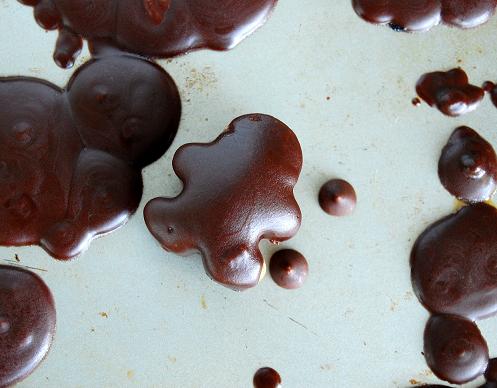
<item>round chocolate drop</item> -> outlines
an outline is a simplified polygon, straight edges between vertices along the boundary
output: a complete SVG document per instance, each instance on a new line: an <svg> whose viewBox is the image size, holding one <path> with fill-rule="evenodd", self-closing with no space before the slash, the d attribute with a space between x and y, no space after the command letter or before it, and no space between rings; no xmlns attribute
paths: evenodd
<svg viewBox="0 0 497 388"><path fill-rule="evenodd" d="M307 261L303 255L295 250L286 249L276 252L271 258L269 268L272 279L282 288L291 289L296 289L302 286L308 274L308 265Z"/></svg>
<svg viewBox="0 0 497 388"><path fill-rule="evenodd" d="M263 367L258 370L254 375L253 382L254 388L276 388L281 387L281 377L277 371L269 367Z"/></svg>
<svg viewBox="0 0 497 388"><path fill-rule="evenodd" d="M56 321L56 315L53 298L50 291L42 279L32 272L16 267L0 265L0 387L10 386L25 378L34 371L47 354L51 345L55 331Z"/></svg>
<svg viewBox="0 0 497 388"><path fill-rule="evenodd" d="M325 183L321 188L319 194L319 203L322 209L327 213L333 216L346 216L351 214L356 207L357 199L356 193L352 185L344 180L338 179L334 179Z"/></svg>
<svg viewBox="0 0 497 388"><path fill-rule="evenodd" d="M482 336L476 324L464 318L453 315L435 315L430 318L426 326L424 337L424 353L428 365L437 377L454 384L464 384L473 380L483 375L486 371L489 360L489 351L486 342Z"/></svg>

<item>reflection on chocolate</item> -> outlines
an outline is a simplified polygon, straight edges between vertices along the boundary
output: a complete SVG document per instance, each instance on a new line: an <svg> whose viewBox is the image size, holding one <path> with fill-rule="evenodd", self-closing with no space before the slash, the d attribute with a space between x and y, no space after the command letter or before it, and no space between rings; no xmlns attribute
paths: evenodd
<svg viewBox="0 0 497 388"><path fill-rule="evenodd" d="M489 353L487 345L480 332L476 324L464 318L451 315L436 315L431 317L426 326L424 338L424 352L427 363L433 372L440 378L451 383L458 384L463 384L473 380L485 373L489 359Z"/></svg>
<svg viewBox="0 0 497 388"><path fill-rule="evenodd" d="M484 83L482 87L490 96L493 104L497 107L497 86L492 82L488 81Z"/></svg>
<svg viewBox="0 0 497 388"><path fill-rule="evenodd" d="M281 386L281 378L277 371L269 367L265 367L260 369L256 372L254 376L253 381L254 388L277 388Z"/></svg>
<svg viewBox="0 0 497 388"><path fill-rule="evenodd" d="M265 23L276 5L277 0L154 0L19 0L22 4L34 6L34 15L39 25L48 30L59 29L59 38L56 45L54 57L58 65L65 68L72 66L81 49L81 38L88 39L89 41L104 40L127 51L147 56L160 57L171 57L197 49L206 48L217 50L226 50L232 48Z"/></svg>
<svg viewBox="0 0 497 388"><path fill-rule="evenodd" d="M269 268L272 279L281 287L289 289L296 289L302 286L308 274L308 265L307 261L303 255L295 250L286 249L276 252L271 258Z"/></svg>
<svg viewBox="0 0 497 388"><path fill-rule="evenodd" d="M497 156L492 146L476 132L472 129L467 127L459 127L452 134L447 144L444 148L439 161L438 172L441 182L446 189L459 200L472 203L477 202L482 202L490 199L493 195L497 188Z"/></svg>
<svg viewBox="0 0 497 388"><path fill-rule="evenodd" d="M454 117L469 113L477 108L481 102L484 96L484 90L476 86L470 84L466 73L460 67L446 72L435 72L424 74L418 81L416 87L416 91L420 98L425 101L428 105L438 107L436 108L446 115Z"/></svg>
<svg viewBox="0 0 497 388"><path fill-rule="evenodd" d="M94 237L114 230L125 223L138 206L142 195L142 182L140 170L160 157L168 149L178 128L181 107L178 92L172 79L158 66L148 61L129 55L96 58L78 70L71 79L65 91L45 81L31 78L15 77L0 78L0 220L0 245L15 246L38 244L58 259L70 259L85 250Z"/></svg>
<svg viewBox="0 0 497 388"><path fill-rule="evenodd" d="M427 309L433 313L438 313L458 315L473 320L483 319L497 313L497 209L489 205L483 203L464 207L455 214L448 216L428 227L416 241L411 254L411 273L414 290L417 296Z"/></svg>
<svg viewBox="0 0 497 388"><path fill-rule="evenodd" d="M52 296L50 291L42 280L32 272L16 267L0 265L0 387L7 387L27 377L40 363L45 357L49 350L55 333L56 319L56 313Z"/></svg>
<svg viewBox="0 0 497 388"><path fill-rule="evenodd" d="M144 212L145 220L150 231L166 250L185 255L200 251L207 274L214 280L238 291L257 285L264 262L258 245L262 238L279 242L294 236L300 227L301 213L293 193L302 165L302 152L296 136L285 124L270 116L258 114L251 114L235 119L224 132L214 142L206 144L187 144L180 148L174 156L173 168L184 185L183 191L177 198L157 198L148 203Z"/></svg>
<svg viewBox="0 0 497 388"><path fill-rule="evenodd" d="M355 210L357 199L355 191L351 184L341 179L334 179L325 183L321 188L319 194L319 203L322 209L327 213L334 216L346 216L351 214Z"/></svg>
<svg viewBox="0 0 497 388"><path fill-rule="evenodd" d="M402 31L417 32L426 31L441 23L461 28L470 28L478 26L486 22L494 14L497 4L497 0L380 0L352 0L353 7L357 14L365 20L372 23L379 24L387 24L397 31Z"/></svg>

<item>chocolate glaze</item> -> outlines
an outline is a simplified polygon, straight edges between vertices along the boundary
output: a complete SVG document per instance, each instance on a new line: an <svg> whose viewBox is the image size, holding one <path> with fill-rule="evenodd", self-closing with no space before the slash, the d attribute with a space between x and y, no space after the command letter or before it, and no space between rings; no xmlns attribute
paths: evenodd
<svg viewBox="0 0 497 388"><path fill-rule="evenodd" d="M35 369L48 353L55 333L56 319L56 313L52 296L50 291L41 278L29 271L16 267L0 265L0 387L7 387L25 378Z"/></svg>
<svg viewBox="0 0 497 388"><path fill-rule="evenodd" d="M497 156L492 146L475 131L467 127L459 127L452 134L446 146L443 148L438 167L438 172L441 182L446 189L459 200L472 203L477 202L481 202L491 199L497 188Z"/></svg>
<svg viewBox="0 0 497 388"><path fill-rule="evenodd" d="M321 187L318 198L321 208L327 213L333 216L346 216L351 214L356 207L357 199L355 191L352 185L344 180L338 179L334 179L327 182Z"/></svg>
<svg viewBox="0 0 497 388"><path fill-rule="evenodd" d="M456 213L448 216L428 227L416 241L411 254L411 272L414 291L419 299L430 312L457 315L473 320L483 319L497 313L497 209L489 205L482 203L464 207Z"/></svg>
<svg viewBox="0 0 497 388"><path fill-rule="evenodd" d="M147 204L144 213L146 223L150 231L166 250L185 255L195 252L201 253L207 274L216 281L235 290L242 290L257 285L264 262L258 244L262 238L279 242L294 236L300 227L301 213L293 193L302 165L302 152L296 136L285 124L270 116L258 114L252 114L236 118L214 142L206 144L188 144L181 147L174 156L173 168L184 185L183 191L177 198L157 198Z"/></svg>
<svg viewBox="0 0 497 388"><path fill-rule="evenodd" d="M254 388L277 388L281 386L281 378L277 371L273 369L268 367L264 367L259 369L254 375L253 382Z"/></svg>
<svg viewBox="0 0 497 388"><path fill-rule="evenodd" d="M303 255L295 250L286 249L276 252L271 258L269 268L272 279L280 286L287 289L296 289L302 286L308 274L308 265L307 261Z"/></svg>
<svg viewBox="0 0 497 388"><path fill-rule="evenodd" d="M276 0L142 0L20 0L22 4L34 6L34 15L39 25L48 30L59 29L59 38L56 45L54 57L58 65L65 68L72 66L81 49L81 37L93 41L104 39L127 51L147 56L160 57L171 57L197 49L206 48L217 50L226 50L232 48L265 23L276 5Z"/></svg>
<svg viewBox="0 0 497 388"><path fill-rule="evenodd" d="M493 82L489 81L488 81L484 83L482 87L486 92L488 92L491 98L492 103L497 107L497 87Z"/></svg>
<svg viewBox="0 0 497 388"><path fill-rule="evenodd" d="M157 65L127 54L94 59L77 71L64 91L43 80L21 77L0 78L0 220L0 245L15 246L38 244L56 258L69 259L81 253L94 237L111 231L124 224L138 206L142 195L141 169L157 159L167 150L177 131L181 109L179 95L173 80Z"/></svg>
<svg viewBox="0 0 497 388"><path fill-rule="evenodd" d="M484 23L494 14L497 4L497 0L380 0L352 0L353 7L357 14L365 20L372 23L379 24L387 24L396 31L402 31L417 32L426 31L441 23L461 28L472 28L480 25Z"/></svg>
<svg viewBox="0 0 497 388"><path fill-rule="evenodd" d="M481 102L484 96L484 91L482 88L469 84L469 80L467 75L460 67L446 72L439 71L425 74L418 80L416 87L416 91L420 98L425 101L428 105L438 107L436 108L446 115L454 117L469 113L477 108Z"/></svg>
<svg viewBox="0 0 497 388"><path fill-rule="evenodd" d="M424 352L427 363L436 376L444 380L456 384L464 384L484 374L489 360L488 347L476 324L464 318L451 315L435 315L430 318L425 328L424 341Z"/></svg>

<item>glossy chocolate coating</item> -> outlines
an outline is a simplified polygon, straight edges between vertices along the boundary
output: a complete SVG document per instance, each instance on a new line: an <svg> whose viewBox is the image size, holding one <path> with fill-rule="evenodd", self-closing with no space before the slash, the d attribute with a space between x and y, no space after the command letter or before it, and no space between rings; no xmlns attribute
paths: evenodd
<svg viewBox="0 0 497 388"><path fill-rule="evenodd" d="M473 380L484 374L488 364L489 358L489 353L487 345L476 324L464 318L451 315L435 315L430 318L425 328L424 341L424 352L427 363L433 372L441 379L456 384L463 384Z"/></svg>
<svg viewBox="0 0 497 388"><path fill-rule="evenodd" d="M104 40L127 51L147 56L160 57L171 57L197 49L206 48L217 50L226 50L232 48L265 23L276 5L277 0L94 0L18 0L24 4L34 6L34 14L38 23L47 30L59 29L60 35L55 49L54 58L59 66L71 67L81 48L81 37L90 41Z"/></svg>
<svg viewBox="0 0 497 388"><path fill-rule="evenodd" d="M0 246L40 245L53 256L60 259L70 259L85 250L93 238L113 230L124 224L138 206L142 195L141 169L157 159L167 150L177 131L181 109L179 95L173 80L157 65L127 54L94 59L78 70L71 79L66 89L62 90L43 80L21 77L0 78L0 220Z"/></svg>
<svg viewBox="0 0 497 388"><path fill-rule="evenodd" d="M469 84L469 80L467 75L460 67L446 72L439 71L425 74L418 80L416 87L416 91L419 97L429 105L436 108L446 115L454 117L469 113L477 108L481 102L484 96L484 91L482 88Z"/></svg>
<svg viewBox="0 0 497 388"><path fill-rule="evenodd" d="M441 23L461 28L472 28L480 25L488 21L495 11L497 4L497 0L352 0L353 7L357 14L365 20L372 23L379 24L387 24L397 31L421 32L426 31Z"/></svg>
<svg viewBox="0 0 497 388"><path fill-rule="evenodd" d="M277 371L269 367L265 367L260 369L254 374L253 382L254 388L277 388L281 386L281 377Z"/></svg>
<svg viewBox="0 0 497 388"><path fill-rule="evenodd" d="M300 226L301 213L293 193L302 165L302 152L296 135L284 124L270 115L252 114L236 118L223 133L210 144L188 144L181 147L174 156L173 168L184 185L182 193L176 198L157 198L148 203L144 212L146 223L150 231L166 250L185 255L195 252L201 253L207 274L216 281L235 290L242 290L257 285L264 262L258 245L262 238L279 242L295 236Z"/></svg>
<svg viewBox="0 0 497 388"><path fill-rule="evenodd" d="M56 319L56 313L53 299L50 291L42 279L33 273L17 267L0 265L0 387L7 387L27 377L39 364L45 357L49 350L55 333Z"/></svg>
<svg viewBox="0 0 497 388"><path fill-rule="evenodd" d="M335 216L346 216L351 214L355 209L357 201L357 197L354 189L352 185L346 181L339 179L334 179L327 182L321 187L318 198L321 208L330 215Z"/></svg>
<svg viewBox="0 0 497 388"><path fill-rule="evenodd" d="M459 127L452 134L446 146L443 148L438 167L438 172L441 182L446 189L459 200L471 203L482 202L491 199L497 188L497 156L492 146L475 131L467 127Z"/></svg>
<svg viewBox="0 0 497 388"><path fill-rule="evenodd" d="M287 289L296 289L302 286L308 274L308 263L304 256L300 253L291 249L277 251L271 258L269 268L272 279L280 286Z"/></svg>
<svg viewBox="0 0 497 388"><path fill-rule="evenodd" d="M411 255L411 272L414 291L421 302L430 312L459 315L472 320L482 319L497 313L497 209L489 205L482 203L464 207L456 213L448 216L430 226L423 232L414 245Z"/></svg>

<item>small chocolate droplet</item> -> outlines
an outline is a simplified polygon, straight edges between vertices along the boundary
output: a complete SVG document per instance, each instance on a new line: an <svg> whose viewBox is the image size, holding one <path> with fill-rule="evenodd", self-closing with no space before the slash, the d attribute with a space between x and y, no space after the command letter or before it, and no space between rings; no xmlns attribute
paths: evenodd
<svg viewBox="0 0 497 388"><path fill-rule="evenodd" d="M268 367L264 367L259 369L254 375L253 382L254 388L277 388L281 386L281 378L278 372L272 368Z"/></svg>
<svg viewBox="0 0 497 388"><path fill-rule="evenodd" d="M303 255L295 250L287 249L276 252L271 258L269 268L272 279L282 288L291 289L296 289L301 287L306 279L308 274L308 265L307 261Z"/></svg>
<svg viewBox="0 0 497 388"><path fill-rule="evenodd" d="M353 186L345 180L338 179L334 179L325 183L321 188L319 194L319 203L322 209L327 213L334 216L346 216L351 214L355 209L357 201L357 197Z"/></svg>

